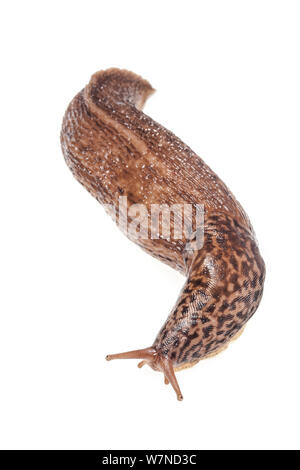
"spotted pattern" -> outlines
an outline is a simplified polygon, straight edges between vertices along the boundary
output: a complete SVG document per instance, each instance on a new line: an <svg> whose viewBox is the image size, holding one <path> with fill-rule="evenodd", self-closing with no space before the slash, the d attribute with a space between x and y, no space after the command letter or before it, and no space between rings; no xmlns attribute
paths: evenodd
<svg viewBox="0 0 300 470"><path fill-rule="evenodd" d="M265 273L264 263L259 252L252 226L245 212L227 187L209 167L185 144L172 133L143 113L141 109L146 99L154 91L149 83L133 73L116 69L112 69L94 74L87 86L71 102L64 117L61 135L62 150L67 164L78 181L102 204L109 204L118 211L118 199L120 195L127 196L129 205L142 203L149 209L151 204L203 204L205 208L204 235L204 247L198 250L186 234L179 240L172 236L168 239L143 239L136 242L147 252L186 275L187 280L175 306L158 335L153 346L158 353L171 359L174 366L192 364L224 347L241 329L257 309L262 296ZM195 250L186 250L191 242Z"/></svg>
<svg viewBox="0 0 300 470"><path fill-rule="evenodd" d="M213 215L208 215L205 224L204 247L200 250L195 252L187 261L189 265L188 277L177 302L155 341L153 346L162 354L170 357L176 367L187 363L191 364L222 348L236 335L255 312L262 297L265 274L265 266L253 234L245 229L234 219L227 215L221 213Z"/></svg>

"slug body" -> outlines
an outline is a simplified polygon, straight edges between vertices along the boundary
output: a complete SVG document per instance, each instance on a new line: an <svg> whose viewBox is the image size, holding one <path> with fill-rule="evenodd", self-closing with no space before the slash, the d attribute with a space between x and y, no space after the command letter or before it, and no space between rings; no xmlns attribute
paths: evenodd
<svg viewBox="0 0 300 470"><path fill-rule="evenodd" d="M117 69L111 69L94 74L89 83L71 102L64 117L61 135L62 150L66 161L74 175L98 201L105 205L107 212L128 224L134 221L137 207L144 208L139 210L140 231L145 227L145 234L149 235L149 215L153 206L167 206L204 205L203 235L203 243L200 249L195 243L198 226L192 221L193 231L178 238L174 233L175 217L171 219L170 237L146 237L133 238L130 232L125 233L147 252L186 275L186 282L173 309L151 347L110 356L106 359L129 358L143 359L139 366L147 363L154 369L164 372L166 383L171 382L179 400L183 398L173 371L193 365L202 359L218 352L240 331L256 310L262 297L265 274L264 262L259 252L254 232L246 214L227 187L207 165L187 146L173 134L144 114L141 110L146 99L154 91L148 82L133 73ZM120 210L120 197L126 198L127 206L126 212Z"/></svg>

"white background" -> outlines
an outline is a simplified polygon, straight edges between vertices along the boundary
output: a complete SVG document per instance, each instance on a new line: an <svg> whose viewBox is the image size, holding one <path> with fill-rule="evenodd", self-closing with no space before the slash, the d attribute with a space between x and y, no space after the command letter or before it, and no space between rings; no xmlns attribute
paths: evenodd
<svg viewBox="0 0 300 470"><path fill-rule="evenodd" d="M45 449L184 449L299 448L299 344L300 322L299 299L299 243L300 73L299 61L300 37L300 3L291 1L86 1L9 1L1 4L1 244L0 392L0 448ZM65 108L94 72L112 66L126 68L144 76L157 90L144 111L174 132L204 159L226 183L244 206L254 226L267 267L267 277L263 301L241 338L220 355L177 374L185 400L180 404L170 388L164 385L162 376L149 368L137 369L135 361L105 362L105 354L150 346L172 307L184 281L181 275L147 255L123 236L96 201L74 180L63 159L58 138Z"/></svg>

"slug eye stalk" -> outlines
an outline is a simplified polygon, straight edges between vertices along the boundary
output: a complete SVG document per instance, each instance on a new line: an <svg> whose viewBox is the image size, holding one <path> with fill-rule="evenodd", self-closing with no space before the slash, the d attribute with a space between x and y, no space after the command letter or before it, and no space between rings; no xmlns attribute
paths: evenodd
<svg viewBox="0 0 300 470"><path fill-rule="evenodd" d="M106 356L106 360L109 361L117 359L143 359L138 365L139 369L140 368L147 364L154 370L161 371L164 375L165 384L171 384L176 394L179 401L183 401L183 396L176 378L172 362L169 358L161 355L157 352L155 348L151 347L148 348L121 353L109 355Z"/></svg>

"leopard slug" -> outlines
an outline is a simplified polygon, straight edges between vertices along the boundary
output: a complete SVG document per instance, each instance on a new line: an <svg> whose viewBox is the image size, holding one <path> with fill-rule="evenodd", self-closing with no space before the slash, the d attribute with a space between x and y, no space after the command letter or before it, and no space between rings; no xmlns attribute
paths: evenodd
<svg viewBox="0 0 300 470"><path fill-rule="evenodd" d="M116 69L111 69L95 73L86 87L75 96L68 107L63 120L61 135L62 150L67 164L76 178L106 209L110 215L131 223L134 219L133 208L144 207L146 211L140 225L140 230L149 217L151 206L182 205L203 205L203 242L201 248L195 243L198 226L193 225L194 230L177 237L174 232L175 217L171 218L170 237L133 237L127 230L126 235L153 256L184 274L187 279L176 303L154 342L150 347L119 354L107 355L106 360L130 358L141 359L139 367L147 364L164 375L166 383L171 383L180 401L182 396L175 374L177 370L192 366L202 359L217 353L225 347L242 329L255 312L261 300L265 275L265 265L258 248L255 234L246 213L223 182L218 177L193 151L172 133L146 115L141 110L146 100L154 91L148 82L132 72ZM120 210L119 200L126 197L127 211ZM160 218L160 229L163 224Z"/></svg>

